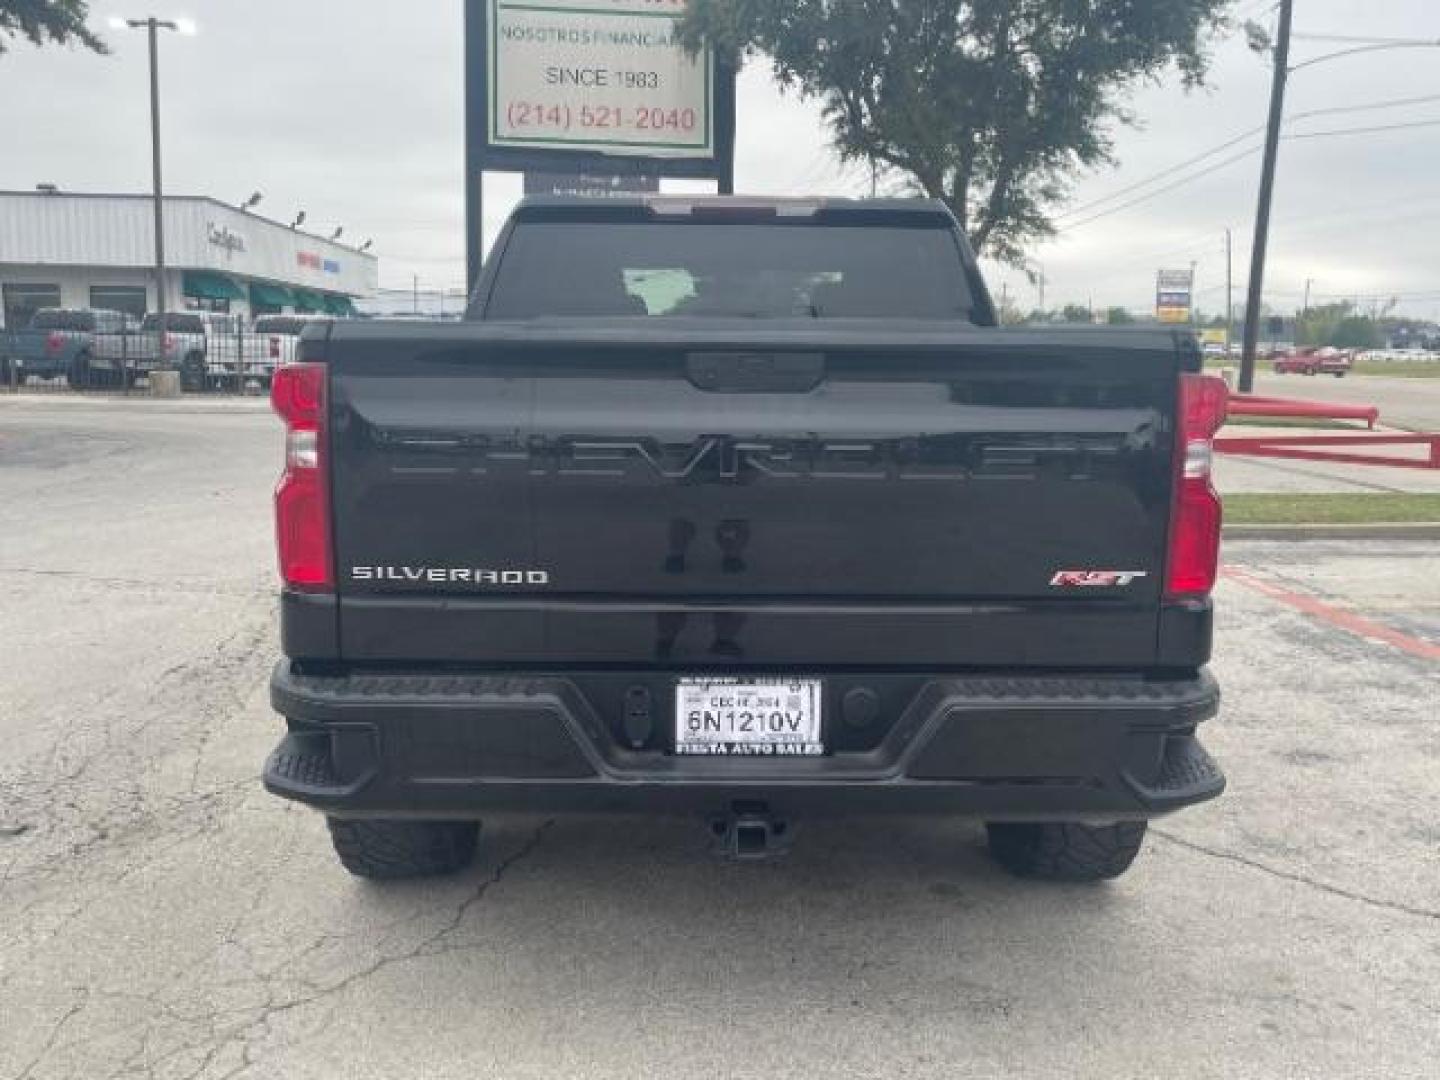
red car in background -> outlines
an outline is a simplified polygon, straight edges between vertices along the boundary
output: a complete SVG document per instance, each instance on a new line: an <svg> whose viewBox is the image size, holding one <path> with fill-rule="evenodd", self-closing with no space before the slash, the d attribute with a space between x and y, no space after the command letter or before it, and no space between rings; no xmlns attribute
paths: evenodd
<svg viewBox="0 0 1440 1080"><path fill-rule="evenodd" d="M1304 347L1273 357L1273 369L1276 374L1297 374L1308 375L1329 374L1342 378L1352 370L1352 358L1350 354L1332 347Z"/></svg>

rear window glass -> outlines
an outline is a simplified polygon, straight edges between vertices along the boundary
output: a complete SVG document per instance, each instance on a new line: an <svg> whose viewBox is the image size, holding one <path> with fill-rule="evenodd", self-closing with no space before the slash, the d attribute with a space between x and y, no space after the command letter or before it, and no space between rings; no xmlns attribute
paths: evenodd
<svg viewBox="0 0 1440 1080"><path fill-rule="evenodd" d="M166 318L167 331L175 333L203 334L205 330L203 321L198 315L179 313L171 313ZM160 322L160 316L156 314L151 314L146 316L142 325L142 331L153 331L158 330Z"/></svg>
<svg viewBox="0 0 1440 1080"><path fill-rule="evenodd" d="M502 256L486 317L490 319L602 316L709 316L763 318L905 318L967 320L973 305L958 247L949 229L931 225L920 227L782 223L650 222L531 222L518 224Z"/></svg>
<svg viewBox="0 0 1440 1080"><path fill-rule="evenodd" d="M39 330L54 330L88 332L94 331L96 324L95 313L87 311L55 310L43 310L36 313L32 321L32 328Z"/></svg>

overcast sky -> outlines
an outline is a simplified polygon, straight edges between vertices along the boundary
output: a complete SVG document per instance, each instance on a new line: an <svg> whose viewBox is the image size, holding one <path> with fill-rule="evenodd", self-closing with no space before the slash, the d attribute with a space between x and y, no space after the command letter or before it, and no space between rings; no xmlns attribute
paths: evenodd
<svg viewBox="0 0 1440 1080"><path fill-rule="evenodd" d="M199 24L198 36L163 40L162 85L167 190L237 202L254 190L265 192L261 212L286 220L302 207L318 232L343 223L347 239L374 238L384 286L460 286L464 278L460 0L222 0L121 6L102 0L91 8L97 28L113 15L190 16ZM1440 53L1414 49L1345 58L1294 74L1288 106L1291 134L1434 121L1435 126L1282 143L1267 300L1278 308L1297 307L1308 277L1317 298L1400 295L1405 313L1440 318ZM115 47L111 57L17 44L0 61L0 188L27 189L44 180L70 190L146 191L149 184L148 100L143 32L104 30ZM1173 191L1084 224L1084 211L1062 219L1061 238L1033 252L1046 271L1050 307L1070 301L1146 309L1153 303L1155 269L1197 262L1199 304L1212 312L1224 306L1224 229L1234 228L1236 289L1245 281L1260 159L1256 153ZM1119 167L1081 180L1071 205L1082 208L1263 123L1269 84L1264 62L1237 40L1219 46L1208 90L1186 95L1173 80L1141 90L1132 102L1144 126L1118 135ZM756 65L741 75L737 189L757 193L857 193L868 187L868 175L836 167L812 107L776 92L766 69ZM1440 39L1440 2L1432 0L1297 0L1297 33ZM497 175L487 186L487 218L494 229L519 193L519 177ZM1021 273L996 269L991 280L1029 308L1037 290ZM1302 113L1424 97L1436 99L1402 106L1302 118ZM1343 47L1333 42L1298 40L1296 62ZM1269 19L1270 0L1237 0L1237 10ZM1259 139L1208 160L1217 163Z"/></svg>

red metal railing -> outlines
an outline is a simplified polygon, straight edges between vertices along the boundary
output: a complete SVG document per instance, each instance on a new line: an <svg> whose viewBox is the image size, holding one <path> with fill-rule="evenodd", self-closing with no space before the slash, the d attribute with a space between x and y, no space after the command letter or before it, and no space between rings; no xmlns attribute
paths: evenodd
<svg viewBox="0 0 1440 1080"><path fill-rule="evenodd" d="M1337 463L1440 470L1440 434L1378 434L1357 432L1353 434L1319 435L1314 434L1286 435L1266 434L1244 435L1220 435L1213 444L1217 452L1247 456L1295 459ZM1317 402L1257 395L1230 394L1228 414L1234 416L1335 419L1363 421L1372 431L1379 419L1379 410L1375 406ZM1424 456L1401 456L1365 452L1369 447L1424 447Z"/></svg>
<svg viewBox="0 0 1440 1080"><path fill-rule="evenodd" d="M1221 436L1215 440L1215 448L1218 452L1249 456L1298 459L1340 463L1440 470L1440 435L1432 434L1393 435L1357 434L1352 436L1274 436L1268 435L1246 436ZM1429 448L1427 457L1404 457L1380 454L1356 453L1354 449L1381 446L1420 446Z"/></svg>
<svg viewBox="0 0 1440 1080"><path fill-rule="evenodd" d="M1360 420L1372 429L1379 420L1379 409L1371 405L1351 405L1232 393L1229 399L1229 415L1292 418L1298 417L1328 419Z"/></svg>

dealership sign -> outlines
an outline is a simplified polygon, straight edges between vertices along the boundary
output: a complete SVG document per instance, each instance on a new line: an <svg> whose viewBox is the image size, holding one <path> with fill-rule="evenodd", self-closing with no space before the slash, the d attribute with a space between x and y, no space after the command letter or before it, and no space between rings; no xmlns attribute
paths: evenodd
<svg viewBox="0 0 1440 1080"><path fill-rule="evenodd" d="M558 173L529 171L524 176L524 195L546 195L577 196L604 199L625 198L644 193L657 193L659 189L659 177L636 174L597 175L585 173Z"/></svg>
<svg viewBox="0 0 1440 1080"><path fill-rule="evenodd" d="M488 64L489 84L488 137L491 147L539 147L601 152L621 156L709 158L714 154L715 129L712 108L712 54L708 49L691 56L674 40L676 27L687 0L488 0Z"/></svg>
<svg viewBox="0 0 1440 1080"><path fill-rule="evenodd" d="M690 0L464 0L467 281L476 283L485 250L482 176L492 170L579 177L587 195L611 195L619 185L592 185L583 179L640 176L647 185L672 177L715 179L720 193L733 193L736 68L707 47L690 54L676 40Z"/></svg>
<svg viewBox="0 0 1440 1080"><path fill-rule="evenodd" d="M1181 324L1190 322L1192 317L1194 268L1182 270L1161 270L1157 273L1156 312L1157 319L1162 323Z"/></svg>
<svg viewBox="0 0 1440 1080"><path fill-rule="evenodd" d="M328 274L339 274L341 270L341 265L338 260L326 259L314 252L300 251L296 257L297 265L302 268L317 271L321 271Z"/></svg>
<svg viewBox="0 0 1440 1080"><path fill-rule="evenodd" d="M206 232L207 239L210 244L223 250L230 255L246 252L247 248L244 237L227 227L219 225L213 221L207 223Z"/></svg>

